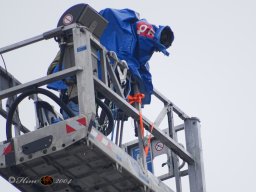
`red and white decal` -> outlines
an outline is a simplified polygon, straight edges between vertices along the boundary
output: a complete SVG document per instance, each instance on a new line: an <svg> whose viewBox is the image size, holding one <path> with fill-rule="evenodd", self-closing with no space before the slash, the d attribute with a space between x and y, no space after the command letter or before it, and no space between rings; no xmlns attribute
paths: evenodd
<svg viewBox="0 0 256 192"><path fill-rule="evenodd" d="M137 34L141 36L144 36L149 38L153 38L155 33L155 32L152 25L146 22L142 21L140 22L138 22L137 25Z"/></svg>
<svg viewBox="0 0 256 192"><path fill-rule="evenodd" d="M111 149L111 144L109 140L105 138L103 134L99 133L94 130L93 130L90 132L93 137L98 141L104 145Z"/></svg>
<svg viewBox="0 0 256 192"><path fill-rule="evenodd" d="M86 119L87 118L83 117L79 119L78 119L75 121L70 121L70 122L66 124L66 133L68 134L76 131L84 127L85 125L86 127Z"/></svg>
<svg viewBox="0 0 256 192"><path fill-rule="evenodd" d="M77 122L81 125L86 126L86 118L84 117L77 120Z"/></svg>
<svg viewBox="0 0 256 192"><path fill-rule="evenodd" d="M3 150L2 155L6 155L13 151L12 143L8 143L8 145L7 143Z"/></svg>

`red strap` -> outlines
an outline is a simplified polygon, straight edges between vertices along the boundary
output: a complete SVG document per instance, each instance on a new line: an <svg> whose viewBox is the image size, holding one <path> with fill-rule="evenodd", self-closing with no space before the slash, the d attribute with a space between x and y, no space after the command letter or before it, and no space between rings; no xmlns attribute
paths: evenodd
<svg viewBox="0 0 256 192"><path fill-rule="evenodd" d="M142 100L145 96L144 94L138 93L133 96L129 95L128 98L130 104L132 104L136 102L137 103L142 104ZM152 132L154 127L152 122L150 129L150 137L149 135L147 144L144 149L146 157L147 157L149 151L149 147L151 142ZM140 129L142 137L143 139L144 135L144 129L143 122L142 113L143 112L139 111L139 121Z"/></svg>
<svg viewBox="0 0 256 192"><path fill-rule="evenodd" d="M149 147L151 142L152 132L154 127L153 124L153 122L150 127L150 135L149 135L147 144L144 149L146 157L147 157L149 151Z"/></svg>
<svg viewBox="0 0 256 192"><path fill-rule="evenodd" d="M136 102L137 103L142 104L142 100L145 96L145 95L141 93L138 93L134 95L133 96L129 95L128 98L130 104L132 104ZM139 111L139 124L142 137L143 139L144 135L144 129L143 122L142 113L143 112Z"/></svg>
<svg viewBox="0 0 256 192"><path fill-rule="evenodd" d="M142 100L145 96L145 95L141 93L138 93L133 96L129 95L128 98L130 104L132 104L136 102L137 103L142 104ZM149 135L147 144L144 149L146 156L147 158L148 154L149 148L151 142L152 132L154 127L153 122L150 127L150 135ZM143 122L142 113L140 110L139 114L140 116L139 120L140 124L140 128L142 139L144 136L144 129Z"/></svg>
<svg viewBox="0 0 256 192"><path fill-rule="evenodd" d="M133 96L129 95L128 98L130 104L132 104L136 102L140 104L142 104L142 100L145 96L145 95L141 93L138 93Z"/></svg>

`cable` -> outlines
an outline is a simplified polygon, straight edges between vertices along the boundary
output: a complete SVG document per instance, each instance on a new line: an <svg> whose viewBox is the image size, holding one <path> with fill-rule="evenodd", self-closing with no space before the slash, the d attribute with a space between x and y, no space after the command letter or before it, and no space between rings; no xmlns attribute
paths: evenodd
<svg viewBox="0 0 256 192"><path fill-rule="evenodd" d="M95 97L96 104L102 109L101 113L99 117L99 124L102 125L103 128L102 133L107 136L113 131L114 123L114 119L112 113L107 104L106 104L99 99L100 98ZM104 127L105 121L106 116L108 119L108 123L107 127Z"/></svg>
<svg viewBox="0 0 256 192"><path fill-rule="evenodd" d="M5 68L5 72L7 77L9 77L9 76L8 73L9 75L7 68L4 58L2 54L0 54ZM6 78L8 79L9 87L12 87L12 79L10 78Z"/></svg>
<svg viewBox="0 0 256 192"><path fill-rule="evenodd" d="M67 113L69 117L73 117L75 116L71 110L67 107L65 103L64 103L55 95L49 91L41 88L33 88L31 89L26 91L18 96L12 104L8 113L7 119L6 122L6 137L8 141L12 139L12 121L14 113L19 103L26 97L30 95L37 94L42 94L50 98L54 101Z"/></svg>
<svg viewBox="0 0 256 192"><path fill-rule="evenodd" d="M0 54L5 68L7 74L8 74L6 64L4 58L2 54Z"/></svg>
<svg viewBox="0 0 256 192"><path fill-rule="evenodd" d="M5 68L5 72L7 77L8 77L8 72L6 64L4 58L2 54L0 54ZM9 87L13 86L12 85L12 82L10 78L8 78Z"/></svg>

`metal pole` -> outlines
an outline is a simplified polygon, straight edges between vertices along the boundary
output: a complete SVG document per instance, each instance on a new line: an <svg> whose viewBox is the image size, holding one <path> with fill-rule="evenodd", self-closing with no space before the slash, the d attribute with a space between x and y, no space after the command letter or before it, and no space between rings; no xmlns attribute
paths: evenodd
<svg viewBox="0 0 256 192"><path fill-rule="evenodd" d="M1 54L17 49L23 47L27 45L32 44L36 42L40 41L44 39L44 36L43 35L39 35L35 37L32 37L32 38L22 41L21 41L17 43L4 47L0 49L0 54Z"/></svg>
<svg viewBox="0 0 256 192"><path fill-rule="evenodd" d="M116 131L116 133L115 144L118 145L119 134L120 124L120 120L117 120Z"/></svg>
<svg viewBox="0 0 256 192"><path fill-rule="evenodd" d="M92 57L91 52L91 33L83 28L78 28L78 27L73 29L74 51L75 63L77 67L81 67L83 70L82 72L77 74L77 88L78 92L79 112L80 114L89 115L95 114L96 112L95 99L95 95L93 77Z"/></svg>
<svg viewBox="0 0 256 192"><path fill-rule="evenodd" d="M121 122L120 135L119 146L121 149L122 144L123 132L124 125L124 121L122 118ZM123 115L123 114L122 113L122 115Z"/></svg>
<svg viewBox="0 0 256 192"><path fill-rule="evenodd" d="M101 50L100 48L100 56L101 68L101 72L102 76L101 78L103 82L107 85L108 85L107 69L107 65L108 63L106 61L106 54L107 54L106 50L102 48Z"/></svg>
<svg viewBox="0 0 256 192"><path fill-rule="evenodd" d="M45 39L49 39L55 36L57 36L61 34L63 29L63 27L59 27L52 30L46 32L40 35L27 39L11 45L1 48L0 49L0 54L1 54L17 49L34 43Z"/></svg>
<svg viewBox="0 0 256 192"><path fill-rule="evenodd" d="M175 177L176 189L177 192L182 192L181 177L180 179L179 168L179 160L177 155L173 152L171 152L171 157L169 158L172 158L173 172ZM173 107L171 106L169 106L167 114L168 120L169 132L169 136L172 138L177 142L177 134L174 127L173 111Z"/></svg>
<svg viewBox="0 0 256 192"><path fill-rule="evenodd" d="M185 120L185 128L186 146L188 151L194 158L194 163L188 165L188 169L190 188L190 192L206 192L205 178L204 173L204 166L203 161L202 146L201 139L200 126L200 122L198 118L193 117Z"/></svg>

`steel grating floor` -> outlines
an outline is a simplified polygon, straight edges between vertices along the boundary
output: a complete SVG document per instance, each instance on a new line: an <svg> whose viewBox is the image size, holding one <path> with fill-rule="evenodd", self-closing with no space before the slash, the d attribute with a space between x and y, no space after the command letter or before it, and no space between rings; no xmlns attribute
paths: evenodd
<svg viewBox="0 0 256 192"><path fill-rule="evenodd" d="M30 161L10 168L1 169L1 173L4 178L8 180L10 175L16 178L20 177L27 178L30 180L38 180L38 184L22 183L16 184L16 187L22 191L29 191L62 192L111 192L130 192L143 191L143 186L125 170L118 171L115 162L103 155L101 151L93 146L88 146L84 141L80 141L61 151L42 157ZM40 178L47 175L54 177L54 183L48 186L45 186L40 183ZM69 184L62 182L70 182ZM56 182L60 182L62 183L55 183Z"/></svg>

